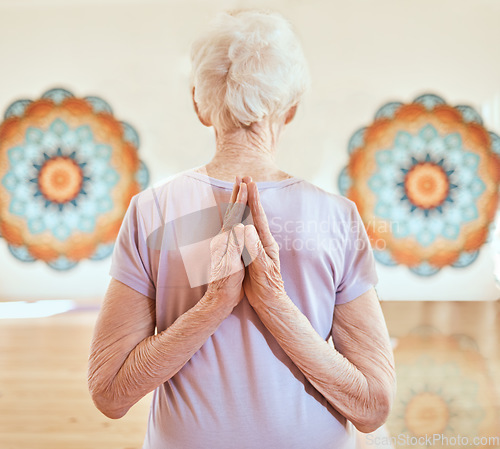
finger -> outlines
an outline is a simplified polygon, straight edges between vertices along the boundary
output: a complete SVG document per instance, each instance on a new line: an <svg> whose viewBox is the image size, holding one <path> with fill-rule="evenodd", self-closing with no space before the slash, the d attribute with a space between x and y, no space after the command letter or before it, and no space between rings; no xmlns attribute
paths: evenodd
<svg viewBox="0 0 500 449"><path fill-rule="evenodd" d="M229 231L224 233L220 233L212 239L210 247L211 251L211 270L209 280L212 282L223 279L244 269L241 259L241 255L244 248L244 224L239 224Z"/></svg>
<svg viewBox="0 0 500 449"><path fill-rule="evenodd" d="M235 182L230 200L229 202L231 206L235 201L236 201L239 190L239 187L241 182L241 178L238 176L235 177Z"/></svg>
<svg viewBox="0 0 500 449"><path fill-rule="evenodd" d="M241 203L246 205L248 197L248 187L246 183L242 182L241 181L240 186L235 205L236 204Z"/></svg>
<svg viewBox="0 0 500 449"><path fill-rule="evenodd" d="M244 213L242 219L242 223L246 224L246 221L249 215L250 209L246 207L245 208ZM248 193L248 184L252 182L252 177L250 176L245 176L242 178L242 182L246 182L245 183L247 186L247 195Z"/></svg>
<svg viewBox="0 0 500 449"><path fill-rule="evenodd" d="M248 192L249 204L254 224L264 248L271 247L275 242L274 238L271 233L269 227L266 215L260 200L258 189L254 181L248 185Z"/></svg>
<svg viewBox="0 0 500 449"><path fill-rule="evenodd" d="M248 252L251 260L247 265L252 262L262 263L266 253L263 246L256 229L254 225L248 225L244 227L244 232L245 248Z"/></svg>
<svg viewBox="0 0 500 449"><path fill-rule="evenodd" d="M222 231L226 231L229 230L237 224L241 222L247 203L248 196L247 191L247 187L246 183L241 182L239 187L239 191L237 196L236 201L233 205L228 206L228 211L225 216L223 224Z"/></svg>
<svg viewBox="0 0 500 449"><path fill-rule="evenodd" d="M234 203L236 202L240 187L241 180L241 176L235 176L235 181L230 199L224 215L223 222L223 223L226 221L229 214L230 213Z"/></svg>
<svg viewBox="0 0 500 449"><path fill-rule="evenodd" d="M230 233L230 237L228 243L228 250L237 254L240 258L243 251L245 239L244 241L244 225L240 223L233 227Z"/></svg>
<svg viewBox="0 0 500 449"><path fill-rule="evenodd" d="M241 180L240 176L235 176L235 181L229 203L226 209L224 216L223 222L225 222L227 217L230 212L233 205L237 199L237 194L238 196Z"/></svg>

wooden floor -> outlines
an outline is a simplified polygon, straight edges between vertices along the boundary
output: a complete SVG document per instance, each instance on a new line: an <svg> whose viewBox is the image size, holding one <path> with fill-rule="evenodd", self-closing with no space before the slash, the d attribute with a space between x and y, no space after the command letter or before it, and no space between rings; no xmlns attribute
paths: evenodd
<svg viewBox="0 0 500 449"><path fill-rule="evenodd" d="M398 389L392 412L387 422L387 429L392 437L399 437L397 448L414 448L426 447L416 443L418 437L433 435L440 437L433 441L433 448L449 447L458 448L475 447L500 449L500 301L488 302L386 302L382 305L390 333L395 345L395 355ZM473 445L473 437L480 438L480 444ZM452 438L462 436L461 442Z"/></svg>
<svg viewBox="0 0 500 449"><path fill-rule="evenodd" d="M0 320L0 449L132 449L141 447L146 427L149 406L147 397L135 405L122 420L110 420L97 411L91 400L87 389L86 374L89 346L97 311L75 311L47 318Z"/></svg>
<svg viewBox="0 0 500 449"><path fill-rule="evenodd" d="M471 435L500 435L499 407L500 387L500 302L483 303L451 302L441 303L419 302L386 302L383 306L390 333L394 339L398 378L398 394L393 411L387 425L391 435L415 435L433 432L453 435L465 430ZM96 410L88 394L86 382L87 355L97 311L86 309L43 318L0 320L0 449L132 449L141 447L146 427L150 396L144 399L120 420L109 420ZM393 447L421 447L400 442ZM479 447L500 447L499 443ZM435 447L463 447L456 445Z"/></svg>

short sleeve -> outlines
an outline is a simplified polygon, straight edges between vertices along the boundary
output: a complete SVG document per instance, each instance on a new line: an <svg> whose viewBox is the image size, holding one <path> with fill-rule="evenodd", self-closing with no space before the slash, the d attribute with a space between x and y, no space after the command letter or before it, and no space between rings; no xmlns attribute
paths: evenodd
<svg viewBox="0 0 500 449"><path fill-rule="evenodd" d="M151 277L146 235L144 227L144 222L138 208L138 197L136 194L132 199L124 217L113 251L109 274L114 278L132 288L142 294L150 298L154 299L156 295L154 284Z"/></svg>
<svg viewBox="0 0 500 449"><path fill-rule="evenodd" d="M337 287L336 296L336 304L342 304L351 301L367 291L373 286L377 285L378 279L373 252L365 227L354 202L350 202L351 208L345 225L346 235L345 242L343 267L341 279Z"/></svg>

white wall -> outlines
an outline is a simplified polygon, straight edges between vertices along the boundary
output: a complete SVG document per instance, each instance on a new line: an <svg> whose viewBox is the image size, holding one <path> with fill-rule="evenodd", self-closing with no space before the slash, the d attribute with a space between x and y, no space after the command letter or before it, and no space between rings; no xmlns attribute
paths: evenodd
<svg viewBox="0 0 500 449"><path fill-rule="evenodd" d="M296 119L283 137L279 159L284 170L336 193L338 172L347 162L346 145L354 130L370 123L376 110L385 102L393 100L408 102L424 92L436 93L453 105L463 103L475 107L483 116L487 128L500 134L500 3L495 0L349 0L300 0L232 1L228 0L84 1L0 0L0 111L20 97L35 99L51 87L65 87L78 96L97 95L109 102L118 118L129 122L139 131L141 139L141 157L149 166L153 183L174 173L205 163L213 153L212 133L198 123L192 110L188 83L190 42L217 11L231 8L263 6L280 11L292 21L298 30L310 63L313 83ZM101 262L85 261L69 272L57 273L40 262L29 264L19 262L8 253L5 242L0 239L0 298L13 299L101 297L108 282L109 258ZM379 296L386 300L444 299L449 300L495 299L500 295L494 283L492 257L488 247L484 247L478 260L469 268L462 270L447 268L434 277L425 279L412 274L404 267L390 268L379 265Z"/></svg>

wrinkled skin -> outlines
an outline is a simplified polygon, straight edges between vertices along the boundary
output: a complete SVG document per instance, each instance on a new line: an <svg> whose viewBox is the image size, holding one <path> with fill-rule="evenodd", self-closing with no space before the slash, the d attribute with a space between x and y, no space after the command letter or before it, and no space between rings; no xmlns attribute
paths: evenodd
<svg viewBox="0 0 500 449"><path fill-rule="evenodd" d="M279 249L278 245L270 231L265 213L260 201L259 193L256 184L251 181L251 178L245 177L244 182L248 183L249 206L252 214L254 225L248 225L244 227L245 242L245 246L250 255L252 261L246 269L246 274L244 282L244 289L251 306L258 307L265 299L278 298L286 294L280 270Z"/></svg>
<svg viewBox="0 0 500 449"><path fill-rule="evenodd" d="M376 293L373 288L348 303L335 306L335 313L332 330L333 346L320 337L307 318L295 305L286 293L281 275L278 246L269 230L268 222L260 201L257 186L247 177L242 180L237 178L221 231L211 241L211 275L207 291L194 307L178 317L173 324L159 334L155 334L155 302L115 279L111 281L96 325L89 361L89 388L96 406L108 417L119 418L135 403L145 395L173 377L216 330L245 295L263 323L293 362L310 382L340 414L347 418L362 432L371 432L383 424L390 410L395 391L395 375L393 355L387 330ZM251 210L254 224L246 226L240 223L247 203ZM244 246L253 260L245 269L242 259Z"/></svg>
<svg viewBox="0 0 500 449"><path fill-rule="evenodd" d="M270 231L265 213L260 201L259 193L256 185L249 176L242 179L237 177L221 231L211 242L211 275L209 288L211 292L239 302L245 293L250 304L257 307L262 299L276 297L286 294L280 270L279 251L278 245ZM247 201L251 211L254 225L244 225L240 223ZM245 270L241 257L244 246L250 255L251 262Z"/></svg>
<svg viewBox="0 0 500 449"><path fill-rule="evenodd" d="M244 227L245 245L253 261L248 265L243 283L245 294L262 321L273 335L283 349L309 380L342 415L346 417L362 432L370 432L381 426L388 416L394 397L396 384L394 362L388 334L377 296L373 288L349 303L337 306L332 330L333 348L321 339L308 320L287 296L280 271L279 248L269 229L267 218L260 201L258 189L249 176L242 179L248 188L248 203L255 224Z"/></svg>
<svg viewBox="0 0 500 449"><path fill-rule="evenodd" d="M243 285L243 281L245 274L245 270L242 259L242 253L244 246L244 226L240 223L247 203L247 188L245 183L242 183L240 178L237 178L235 184L229 204L225 214L221 231L212 239L210 244L211 258L211 273L207 292L212 296L220 297L235 306L240 302L244 295Z"/></svg>

